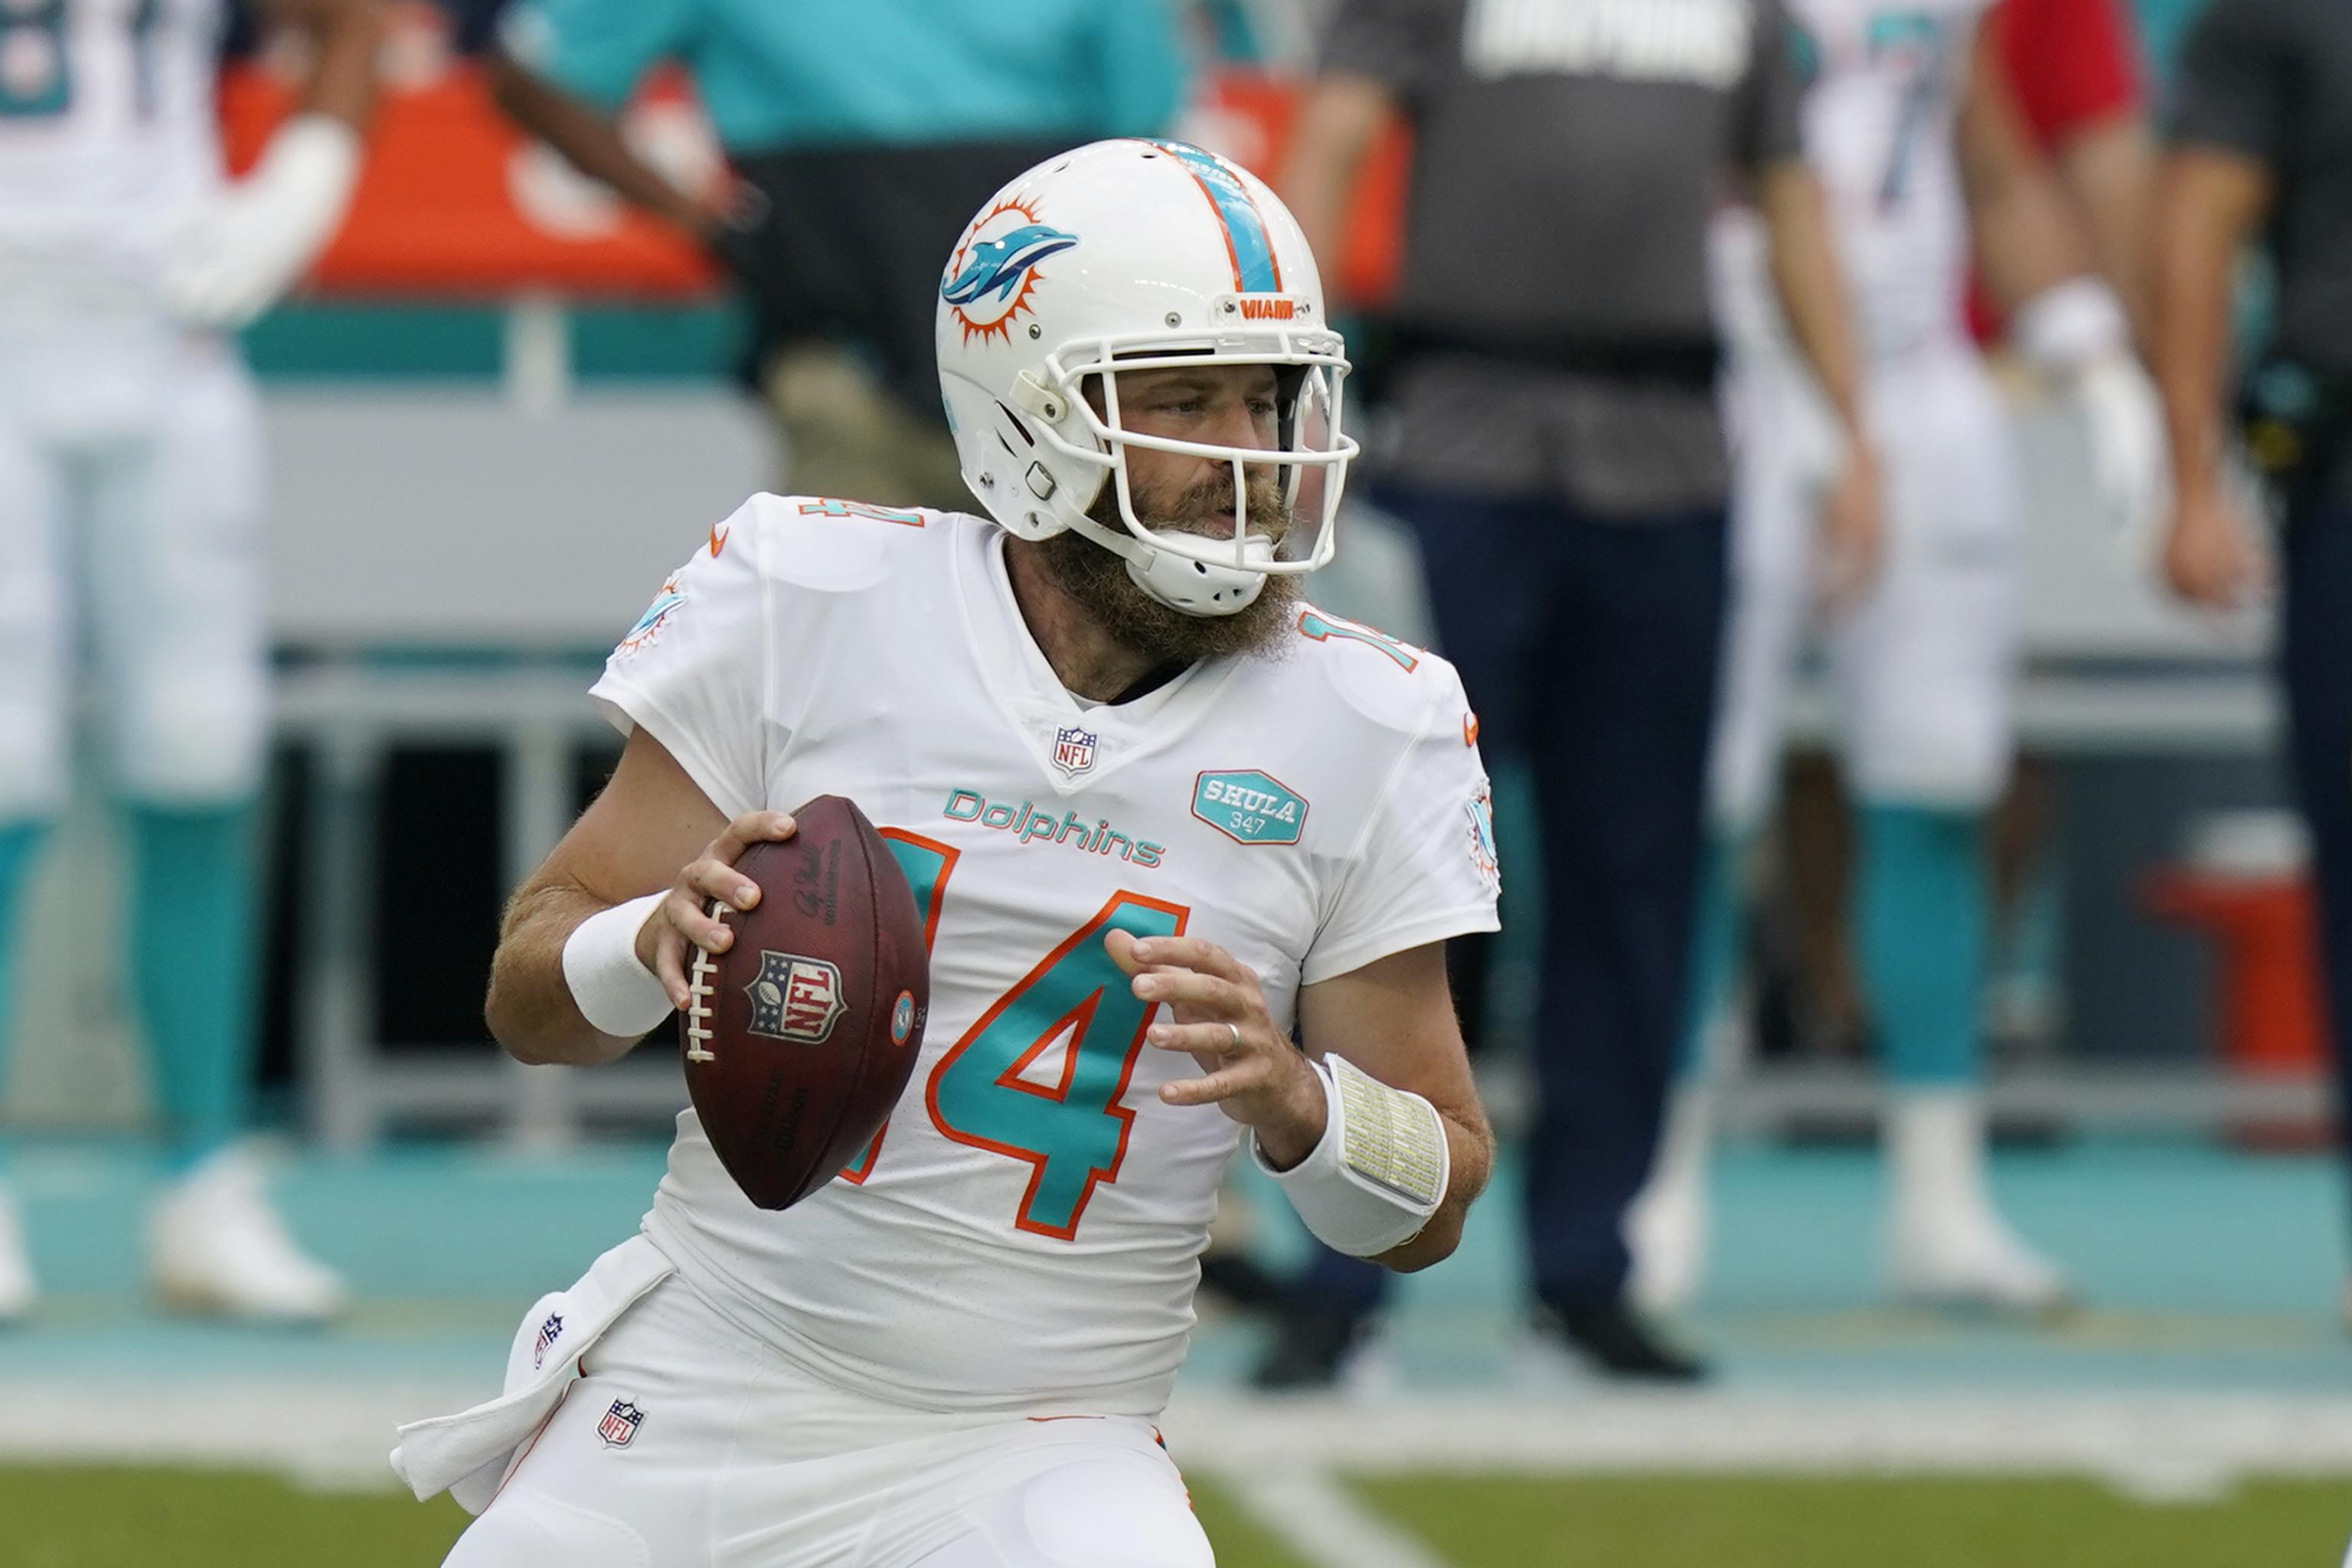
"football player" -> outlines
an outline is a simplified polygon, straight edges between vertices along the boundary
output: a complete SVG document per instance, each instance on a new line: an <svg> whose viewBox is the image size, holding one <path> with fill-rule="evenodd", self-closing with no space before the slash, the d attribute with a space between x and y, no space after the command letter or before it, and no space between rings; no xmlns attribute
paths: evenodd
<svg viewBox="0 0 2352 1568"><path fill-rule="evenodd" d="M2120 531L2152 513L2161 473L2161 427L2120 300L2087 270L2086 251L2049 173L2030 149L1980 20L1986 0L1922 0L1890 9L1869 0L1791 0L1815 73L1804 115L1807 154L1822 174L1869 360L1869 424L1885 470L1887 530L1879 577L1826 634L1839 744L1860 817L1855 947L1883 1043L1889 1172L1888 1267L1896 1292L1918 1300L2038 1310L2064 1297L2062 1275L2015 1235L1993 1206L1984 1172L1979 1010L1988 914L1983 826L2009 775L2011 688L2020 647L2021 481L2006 412L1968 335L1960 304L1972 238L1990 285L2013 310L2012 340L2024 362L2080 405L2106 521ZM1711 857L1693 1028L1704 1034L1737 944L1735 866L1770 803L1788 689L1810 616L1812 525L1835 464L1835 437L1772 305L1753 218L1736 214L1718 237L1719 284L1736 354L1729 393L1740 471L1735 516L1737 590L1710 784L1717 841ZM1695 1039L1651 1184L1629 1217L1638 1295L1654 1307L1678 1303L1696 1289L1705 1243L1704 1168L1709 1135L1702 1055Z"/></svg>
<svg viewBox="0 0 2352 1568"><path fill-rule="evenodd" d="M214 86L225 16L217 0L51 0L0 6L0 1022L8 1016L10 931L44 830L67 799L74 651L94 648L99 717L133 867L123 948L177 1177L152 1215L150 1274L163 1300L183 1307L277 1320L315 1320L336 1310L343 1293L333 1275L299 1251L267 1203L254 1163L234 1142L246 1127L257 968L254 825L267 737L260 427L257 400L232 336L297 278L338 225L361 162L361 127L372 104L378 25L373 0L273 0L261 10L308 43L302 101L245 178L227 179L218 142ZM0 1320L24 1315L34 1303L34 1278L15 1208L0 1187Z"/></svg>
<svg viewBox="0 0 2352 1568"><path fill-rule="evenodd" d="M521 1564L1199 1565L1212 1557L1153 1426L1183 1354L1220 1173L1242 1143L1333 1247L1412 1270L1450 1253L1493 1157L1444 978L1444 940L1494 928L1497 876L1486 780L1457 675L1444 660L1304 602L1299 576L1328 559L1350 441L1339 429L1344 353L1296 220L1256 177L1190 146L1129 139L1081 147L1021 176L973 219L942 274L937 353L965 479L990 516L761 495L709 535L612 658L593 696L629 739L612 784L511 902L490 985L490 1027L525 1062L614 1059L685 1000L689 955L729 945L709 906L758 896L730 864L748 844L793 831L782 808L827 791L854 797L883 829L935 928L930 1023L913 1082L875 1145L842 1177L782 1214L756 1209L725 1173L689 1110L642 1231L527 1317L499 1401L405 1429L394 1462L422 1497L447 1487L480 1515L448 1560L466 1568Z"/></svg>

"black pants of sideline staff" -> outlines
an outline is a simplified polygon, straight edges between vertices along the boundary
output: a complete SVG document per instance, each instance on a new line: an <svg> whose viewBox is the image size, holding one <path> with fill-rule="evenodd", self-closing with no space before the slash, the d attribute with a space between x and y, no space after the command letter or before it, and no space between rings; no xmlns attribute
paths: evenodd
<svg viewBox="0 0 2352 1568"><path fill-rule="evenodd" d="M1727 595L1727 525L1719 506L1631 520L1598 519L1549 500L1496 500L1389 486L1373 500L1412 525L1420 542L1443 651L1460 669L1488 758L1523 757L1532 773L1540 822L1496 824L1508 860L1515 832L1541 839L1546 891L1542 983L1533 1041L1540 1104L1529 1147L1526 1206L1530 1276L1541 1301L1567 1310L1616 1302L1629 1270L1621 1217L1649 1172L1684 1020L1688 956L1703 836L1704 791ZM1385 1271L1325 1253L1297 1285L1303 1301L1361 1313L1378 1303Z"/></svg>
<svg viewBox="0 0 2352 1568"><path fill-rule="evenodd" d="M2352 499L2298 506L2282 539L2283 597L2279 668L2286 699L2291 763L2299 800L2311 829L2322 922L2321 942L2340 1105L2352 1107Z"/></svg>

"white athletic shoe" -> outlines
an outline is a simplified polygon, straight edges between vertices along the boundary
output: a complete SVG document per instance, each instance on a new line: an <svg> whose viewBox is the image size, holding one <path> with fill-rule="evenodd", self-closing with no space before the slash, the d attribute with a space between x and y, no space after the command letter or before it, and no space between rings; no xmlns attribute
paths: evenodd
<svg viewBox="0 0 2352 1568"><path fill-rule="evenodd" d="M1632 1260L1627 1290L1634 1304L1649 1313L1664 1313L1682 1309L1696 1298L1704 1279L1711 1231L1706 1172L1712 1140L1712 1096L1704 1086L1683 1085L1673 1090L1652 1174L1625 1214L1622 1227Z"/></svg>
<svg viewBox="0 0 2352 1568"><path fill-rule="evenodd" d="M347 1289L338 1275L302 1253L265 1194L261 1167L248 1152L232 1148L205 1161L158 1201L150 1215L150 1275L158 1298L171 1310L279 1323L315 1323L337 1315L347 1304Z"/></svg>
<svg viewBox="0 0 2352 1568"><path fill-rule="evenodd" d="M2050 1312L2067 1305L2072 1296L2062 1272L2018 1237L1994 1208L1985 1173L1982 1097L1966 1090L1903 1091L1890 1100L1885 1126L1885 1143L1892 1193L1888 1242L1889 1276L1895 1295L1917 1303L2028 1313Z"/></svg>
<svg viewBox="0 0 2352 1568"><path fill-rule="evenodd" d="M13 1324L28 1317L37 1300L37 1293L19 1215L12 1196L5 1186L0 1186L0 1325Z"/></svg>

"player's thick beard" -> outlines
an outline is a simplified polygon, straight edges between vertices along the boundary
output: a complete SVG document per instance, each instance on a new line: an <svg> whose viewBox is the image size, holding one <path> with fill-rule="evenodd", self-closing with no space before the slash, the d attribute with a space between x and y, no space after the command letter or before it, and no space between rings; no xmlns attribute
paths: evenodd
<svg viewBox="0 0 2352 1568"><path fill-rule="evenodd" d="M1082 534L1071 530L1040 542L1039 553L1061 589L1119 644L1150 658L1156 665L1188 665L1208 658L1267 653L1279 648L1301 595L1296 574L1269 574L1254 602L1232 615L1195 617L1149 595L1129 575L1124 559ZM1192 489L1171 505L1161 494L1135 488L1136 513L1159 530L1208 534L1208 520L1231 506L1232 485L1214 481ZM1294 521L1271 475L1253 476L1248 491L1249 530L1279 544ZM1108 483L1087 514L1105 527L1124 532L1115 486Z"/></svg>

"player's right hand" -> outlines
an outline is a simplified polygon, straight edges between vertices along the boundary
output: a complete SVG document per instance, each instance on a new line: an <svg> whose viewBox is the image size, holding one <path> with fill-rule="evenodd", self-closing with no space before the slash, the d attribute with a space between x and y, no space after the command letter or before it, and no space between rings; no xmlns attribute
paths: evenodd
<svg viewBox="0 0 2352 1568"><path fill-rule="evenodd" d="M1851 609L1868 589L1878 571L1884 544L1881 480L1874 456L1866 445L1849 443L1842 471L1823 500L1820 519L1819 589L1823 605L1832 616Z"/></svg>
<svg viewBox="0 0 2352 1568"><path fill-rule="evenodd" d="M660 980L674 1005L683 1010L690 1002L688 947L713 954L723 952L733 942L730 928L708 911L714 899L744 911L755 907L761 896L758 883L733 868L736 861L756 842L789 840L797 829L790 813L759 810L738 817L680 872L661 903L638 930L635 952L639 962Z"/></svg>
<svg viewBox="0 0 2352 1568"><path fill-rule="evenodd" d="M2214 609L2234 609L2252 600L2267 585L2269 566L2236 507L2217 488L2179 499L2163 552L2163 565L2169 585L2185 601Z"/></svg>
<svg viewBox="0 0 2352 1568"><path fill-rule="evenodd" d="M776 216L770 198L761 188L746 180L731 177L692 200L696 213L689 227L714 256L740 279L750 280L760 277L771 241L769 236Z"/></svg>

